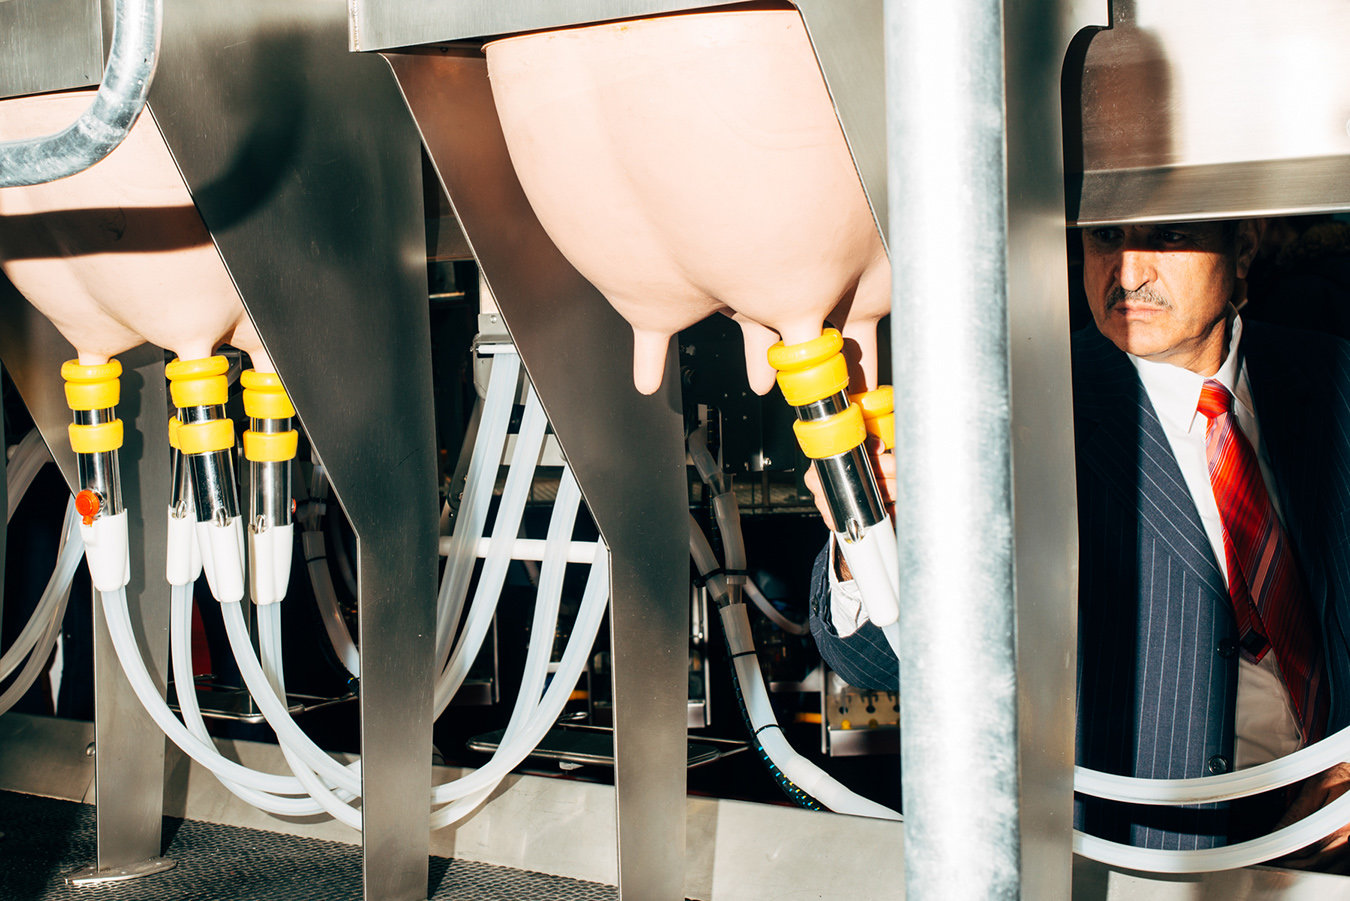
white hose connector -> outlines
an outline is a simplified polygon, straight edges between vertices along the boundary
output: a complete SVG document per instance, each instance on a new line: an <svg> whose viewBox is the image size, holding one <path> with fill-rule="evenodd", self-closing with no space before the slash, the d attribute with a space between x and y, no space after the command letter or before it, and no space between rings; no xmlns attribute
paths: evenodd
<svg viewBox="0 0 1350 901"><path fill-rule="evenodd" d="M204 572L213 596L220 603L236 603L244 599L245 547L241 517L235 515L227 523L218 525L213 521L196 522L196 535Z"/></svg>
<svg viewBox="0 0 1350 901"><path fill-rule="evenodd" d="M897 812L853 792L793 749L787 741L777 722L754 650L752 634L746 607L742 603L722 606L719 611L746 708L756 740L772 762L793 784L831 810L840 813L899 821L900 816Z"/></svg>
<svg viewBox="0 0 1350 901"><path fill-rule="evenodd" d="M254 604L261 606L279 603L286 597L289 585L294 539L293 523L271 525L261 531L249 530L248 541L250 553L249 582L250 596Z"/></svg>
<svg viewBox="0 0 1350 901"><path fill-rule="evenodd" d="M80 530L93 587L100 592L116 591L125 587L130 579L128 544L128 515L126 509L114 515L101 515L88 524L80 523Z"/></svg>
<svg viewBox="0 0 1350 901"><path fill-rule="evenodd" d="M167 531L166 579L171 586L188 585L196 581L203 569L203 560L196 536L196 522L190 513L180 516L176 514L174 509L171 505L168 509Z"/></svg>
<svg viewBox="0 0 1350 901"><path fill-rule="evenodd" d="M836 542L857 584L868 619L884 629L898 621L898 552L894 529L888 519L868 529L855 542L843 533L835 533Z"/></svg>

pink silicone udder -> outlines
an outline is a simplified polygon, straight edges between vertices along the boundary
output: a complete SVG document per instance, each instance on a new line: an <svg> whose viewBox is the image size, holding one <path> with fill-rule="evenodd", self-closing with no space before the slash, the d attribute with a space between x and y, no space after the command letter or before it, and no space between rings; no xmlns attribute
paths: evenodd
<svg viewBox="0 0 1350 901"><path fill-rule="evenodd" d="M763 351L779 337L791 344L817 337L829 316L864 353L859 379L875 387L875 322L889 310L889 264L799 13L793 10L757 10L679 15L514 37L486 45L489 70L504 134L520 181L542 225L568 260L604 294L635 332L634 381L645 394L659 387L670 336L715 311L730 311L743 327L751 385L763 393L773 382Z"/></svg>
<svg viewBox="0 0 1350 901"><path fill-rule="evenodd" d="M253 329L240 329L247 320L240 297L206 229L151 113L143 114L125 141L104 160L79 174L44 185L0 189L0 266L19 291L51 320L76 349L82 363L94 364L148 341L189 360L209 356L220 343L240 338L240 350L262 352ZM10 140L54 133L74 121L89 104L92 90L0 100L0 138Z"/></svg>

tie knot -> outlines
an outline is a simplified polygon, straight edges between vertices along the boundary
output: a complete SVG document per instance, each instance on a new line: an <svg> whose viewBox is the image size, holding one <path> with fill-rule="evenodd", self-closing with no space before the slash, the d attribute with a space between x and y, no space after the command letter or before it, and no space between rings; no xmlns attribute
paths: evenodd
<svg viewBox="0 0 1350 901"><path fill-rule="evenodd" d="M1203 384L1197 410L1209 419L1213 419L1223 414L1231 412L1232 396L1226 387L1217 381L1209 378Z"/></svg>

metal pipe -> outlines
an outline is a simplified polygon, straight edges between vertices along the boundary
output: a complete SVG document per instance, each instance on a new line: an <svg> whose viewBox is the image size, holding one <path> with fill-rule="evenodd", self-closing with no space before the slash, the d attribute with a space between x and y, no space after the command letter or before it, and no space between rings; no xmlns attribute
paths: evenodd
<svg viewBox="0 0 1350 901"><path fill-rule="evenodd" d="M100 161L122 142L143 110L158 59L163 12L163 0L116 0L111 47L102 82L91 104L75 122L62 131L42 137L0 143L0 188L43 184L78 173Z"/></svg>
<svg viewBox="0 0 1350 901"><path fill-rule="evenodd" d="M1006 166L1002 3L998 0L960 0L938 4L885 0L885 21L890 243L894 275L891 336L895 369L898 477L897 523L900 555L900 668L906 891L909 901L1017 898L1020 890L1020 866L1011 439L1011 390L1008 337Z"/></svg>

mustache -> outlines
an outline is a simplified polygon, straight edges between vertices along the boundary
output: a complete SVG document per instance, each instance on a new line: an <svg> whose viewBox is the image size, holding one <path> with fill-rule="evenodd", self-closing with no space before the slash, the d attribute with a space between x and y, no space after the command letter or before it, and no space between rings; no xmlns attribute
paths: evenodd
<svg viewBox="0 0 1350 901"><path fill-rule="evenodd" d="M1117 284L1108 294L1106 298L1106 309L1109 310L1122 303L1130 302L1146 304L1164 309L1171 309L1172 303L1168 297L1148 286L1128 291Z"/></svg>

